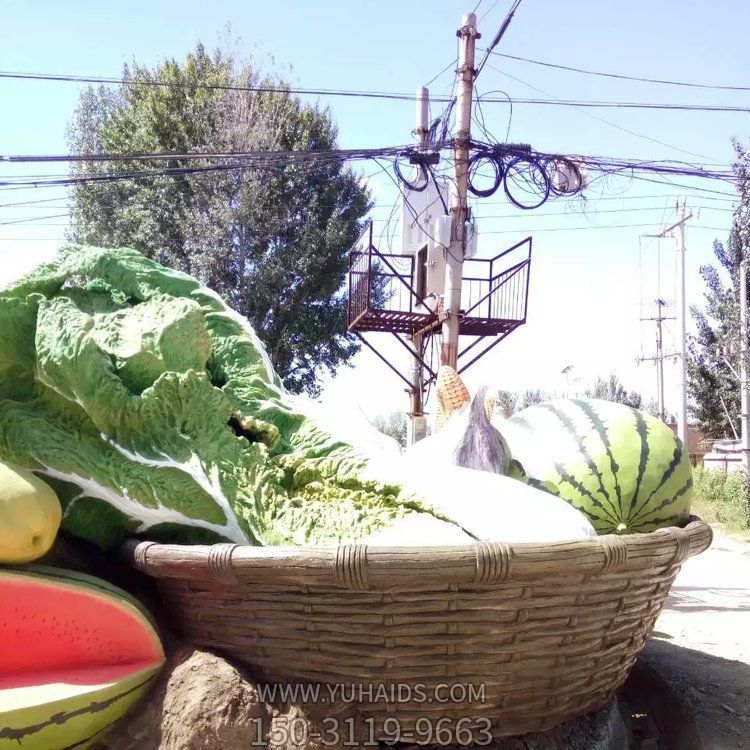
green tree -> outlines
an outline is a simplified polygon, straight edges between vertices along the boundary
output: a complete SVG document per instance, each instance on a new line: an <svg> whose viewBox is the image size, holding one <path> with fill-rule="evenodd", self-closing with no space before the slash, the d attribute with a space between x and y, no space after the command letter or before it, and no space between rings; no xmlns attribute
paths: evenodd
<svg viewBox="0 0 750 750"><path fill-rule="evenodd" d="M387 415L378 415L373 418L372 423L377 430L390 437L396 440L402 447L406 447L407 433L407 419L405 413L398 410Z"/></svg>
<svg viewBox="0 0 750 750"><path fill-rule="evenodd" d="M596 398L624 404L636 409L643 409L643 400L641 395L635 391L629 391L621 382L615 373L611 373L608 378L598 377L592 386L585 390L585 395L590 398Z"/></svg>
<svg viewBox="0 0 750 750"><path fill-rule="evenodd" d="M356 339L346 331L345 281L349 252L361 228L361 220L370 207L369 195L358 176L339 163L238 168L184 175L180 170L205 167L217 161L173 158L166 161L78 163L74 177L89 178L129 172L134 179L78 183L74 190L71 240L103 246L130 246L163 263L198 277L250 321L267 347L274 366L290 390L318 393L320 375L348 361L359 348ZM168 60L151 69L134 63L124 69L125 84L117 88L88 88L81 95L67 132L72 153L82 154L243 152L253 150L329 150L337 147L337 131L329 110L303 103L287 91L259 92L227 90L227 86L261 86L286 89L283 79L262 75L228 51L210 53L200 44L183 61ZM241 164L242 158L234 158L229 165Z"/></svg>
<svg viewBox="0 0 750 750"><path fill-rule="evenodd" d="M516 410L518 410L532 406L554 398L554 395L546 391L539 389L528 389L518 396L516 406Z"/></svg>
<svg viewBox="0 0 750 750"><path fill-rule="evenodd" d="M698 331L689 341L688 380L692 411L702 431L711 438L734 437L735 428L739 433L740 399L738 378L740 345L739 326L739 270L741 261L750 257L750 153L735 141L737 156L733 166L739 194L739 202L734 214L732 227L726 244L715 240L713 249L718 265L703 265L699 271L705 284L703 309L692 305L691 311Z"/></svg>

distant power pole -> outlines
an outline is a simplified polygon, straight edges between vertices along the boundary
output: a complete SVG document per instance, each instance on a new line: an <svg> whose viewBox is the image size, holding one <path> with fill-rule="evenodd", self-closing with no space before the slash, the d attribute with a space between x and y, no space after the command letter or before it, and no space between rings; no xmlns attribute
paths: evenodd
<svg viewBox="0 0 750 750"><path fill-rule="evenodd" d="M687 400L687 316L686 293L685 246L685 224L691 218L693 213L686 215L686 206L685 197L677 199L678 222L671 228L674 232L676 242L678 273L678 309L677 313L678 321L678 340L680 361L679 399L678 422L678 435L688 451L688 423Z"/></svg>
<svg viewBox="0 0 750 750"><path fill-rule="evenodd" d="M472 101L475 71L474 65L476 40L480 37L476 27L476 17L473 12L463 16L462 25L457 33L460 47L457 74L456 117L456 132L454 140L454 162L455 184L451 197L451 239L447 251L442 332L441 364L456 368L457 364L463 265L467 236L468 202L468 166L470 151Z"/></svg>
<svg viewBox="0 0 750 750"><path fill-rule="evenodd" d="M677 354L679 361L678 413L677 434L687 449L688 443L687 379L687 314L685 272L685 225L692 217L693 213L686 213L685 198L677 198L677 205L678 221L665 229L661 233L654 235L642 235L646 237L663 238L669 235L675 238L677 257L677 305L678 337Z"/></svg>
<svg viewBox="0 0 750 750"><path fill-rule="evenodd" d="M656 325L656 351L654 357L641 358L641 361L654 361L656 366L657 384L657 393L658 415L661 420L666 422L664 367L664 362L665 356L663 346L663 322L667 320L674 320L674 318L668 318L663 315L663 309L668 303L664 300L660 298L655 301L657 308L657 313L655 317L641 318L642 321L653 321Z"/></svg>

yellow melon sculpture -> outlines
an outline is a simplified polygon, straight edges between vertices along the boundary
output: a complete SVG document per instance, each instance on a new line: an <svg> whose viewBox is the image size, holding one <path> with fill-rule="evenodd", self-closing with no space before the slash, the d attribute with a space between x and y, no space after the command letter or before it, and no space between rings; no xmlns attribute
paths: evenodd
<svg viewBox="0 0 750 750"><path fill-rule="evenodd" d="M51 547L56 537L62 516L61 506L56 494L50 487L31 473L18 467L0 461L0 563L16 564L29 562L43 556Z"/></svg>

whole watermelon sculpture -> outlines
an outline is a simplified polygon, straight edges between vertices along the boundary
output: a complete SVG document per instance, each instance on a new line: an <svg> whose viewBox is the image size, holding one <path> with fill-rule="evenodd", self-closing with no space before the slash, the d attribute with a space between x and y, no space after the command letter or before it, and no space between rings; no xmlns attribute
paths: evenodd
<svg viewBox="0 0 750 750"><path fill-rule="evenodd" d="M683 444L661 420L619 403L582 398L554 400L524 409L497 425L508 443L517 475L532 485L563 498L587 515L598 533L619 533L647 532L666 526L678 525L688 513L693 493L692 468Z"/></svg>

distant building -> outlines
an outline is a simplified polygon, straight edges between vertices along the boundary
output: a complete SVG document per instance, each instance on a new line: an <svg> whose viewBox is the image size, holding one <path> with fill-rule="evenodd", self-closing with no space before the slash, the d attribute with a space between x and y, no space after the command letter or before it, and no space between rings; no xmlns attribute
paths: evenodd
<svg viewBox="0 0 750 750"><path fill-rule="evenodd" d="M711 442L697 427L688 425L688 450L691 462L694 467L700 465L705 461L705 457L712 449ZM673 422L668 425L677 434L677 424Z"/></svg>
<svg viewBox="0 0 750 750"><path fill-rule="evenodd" d="M714 441L709 452L703 456L703 466L708 469L720 470L728 473L742 468L742 452L741 441L731 439Z"/></svg>

